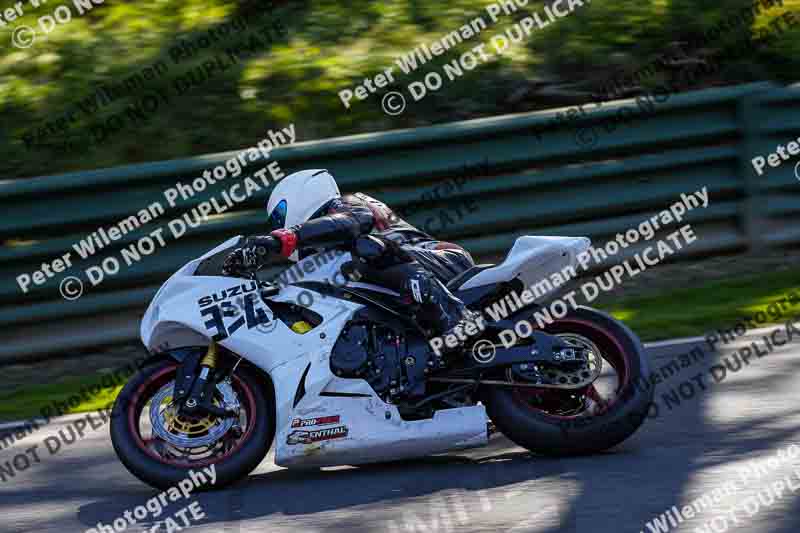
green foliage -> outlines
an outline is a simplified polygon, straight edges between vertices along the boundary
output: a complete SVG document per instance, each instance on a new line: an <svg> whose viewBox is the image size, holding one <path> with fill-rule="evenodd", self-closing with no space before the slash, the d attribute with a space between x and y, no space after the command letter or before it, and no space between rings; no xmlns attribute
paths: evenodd
<svg viewBox="0 0 800 533"><path fill-rule="evenodd" d="M479 66L421 101L410 102L405 114L389 118L380 108L382 91L345 109L336 95L393 65L396 58L423 43L431 43L481 15L487 22L487 0L455 0L436 4L419 0L326 0L281 2L270 8L268 0L247 0L233 3L216 0L106 1L79 17L72 2L25 5L25 15L10 27L24 24L39 30L37 19L63 4L72 8L73 20L38 38L31 48L19 49L9 45L0 50L0 106L4 111L0 151L4 179L188 156L237 148L260 140L268 129L295 122L301 140L416 126L556 106L558 102L532 96L521 104L511 96L541 79L591 86L619 68L633 69L660 53L666 43L692 37L748 3L744 0L721 0L715 3L680 0L588 2L574 14L536 32L508 54ZM797 70L799 41L794 29L761 50L732 62L708 84L745 82L767 77L790 81ZM394 89L402 89L452 61L477 44L484 43L526 14L542 10L543 2L530 1L525 8L503 17L491 27L408 76L400 74ZM162 60L169 67L167 73L89 114L76 107L103 86L117 84ZM178 61L174 59L182 43L194 43L238 20L248 20L249 28L228 32L214 44ZM757 35L758 29L784 11L800 8L800 0L786 0L783 7L767 8L746 34ZM21 137L41 130L44 147L27 148ZM129 115L130 106L141 106L145 98L156 109L143 115ZM203 75L203 65L209 61L228 62L228 68ZM118 114L123 118L119 131L103 136L101 124L119 124ZM175 87L193 74L199 82L183 92ZM252 48L231 62L230 48L246 49ZM733 36L722 35L721 46Z"/></svg>

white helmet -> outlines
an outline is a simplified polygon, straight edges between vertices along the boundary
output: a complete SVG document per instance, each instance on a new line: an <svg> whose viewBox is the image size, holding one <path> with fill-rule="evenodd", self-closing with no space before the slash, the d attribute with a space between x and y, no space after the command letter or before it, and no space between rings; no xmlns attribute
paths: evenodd
<svg viewBox="0 0 800 533"><path fill-rule="evenodd" d="M341 197L339 189L333 176L326 170L315 169L299 171L288 176L279 181L271 194L267 203L267 210L269 218L270 231L287 228L303 223L322 214L320 210L327 206L331 200ZM294 261L298 260L298 254L296 250L289 258Z"/></svg>

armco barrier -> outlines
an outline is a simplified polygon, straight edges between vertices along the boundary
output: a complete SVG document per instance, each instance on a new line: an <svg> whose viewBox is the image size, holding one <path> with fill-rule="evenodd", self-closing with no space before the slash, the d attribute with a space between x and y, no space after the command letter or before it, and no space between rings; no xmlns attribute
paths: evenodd
<svg viewBox="0 0 800 533"><path fill-rule="evenodd" d="M636 106L635 100L607 102L571 125L551 120L559 110L487 118L430 127L309 142L274 150L272 156L286 173L305 168L331 169L344 191L362 190L400 208L415 206L410 222L443 229L436 235L465 245L478 258L500 258L520 235L586 235L599 243L664 208L681 194L707 185L711 196L709 209L693 211L689 218L700 239L685 253L702 255L800 242L800 184L794 175L794 165L787 164L756 177L749 162L753 156L773 152L777 144L796 138L800 129L800 90L763 83L674 95L648 112L617 124L621 108ZM266 192L190 231L183 238L91 288L82 271L129 244L188 209L221 192L221 187L204 191L85 261L77 261L72 269L23 295L14 278L24 272L31 273L71 249L71 245L101 226L107 227L158 200L163 201L163 190L181 179L184 183L234 155L236 151L199 157L21 180L0 185L0 238L4 243L0 250L0 363L46 356L53 353L137 338L137 319L159 285L177 268L230 236L264 230ZM81 299L66 302L58 293L59 281L68 274L81 276L87 289ZM454 177L465 179L464 185L439 200L422 199L423 191ZM449 206L466 198L475 202L477 209L460 218ZM576 128L597 132L591 147L576 141ZM464 168L481 168L477 176L463 176ZM246 167L249 174L262 167L264 162ZM220 184L227 188L233 183L230 177ZM301 139L302 124L295 125Z"/></svg>

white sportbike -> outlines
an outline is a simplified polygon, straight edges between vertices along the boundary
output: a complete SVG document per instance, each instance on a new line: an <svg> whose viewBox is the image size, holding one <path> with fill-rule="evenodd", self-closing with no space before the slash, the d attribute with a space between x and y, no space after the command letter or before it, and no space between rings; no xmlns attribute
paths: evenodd
<svg viewBox="0 0 800 533"><path fill-rule="evenodd" d="M348 251L325 252L303 259L276 282L260 281L254 271L241 278L220 275L222 259L242 240L237 236L184 266L167 280L153 299L141 322L141 339L152 356L123 389L115 403L111 427L112 442L120 459L132 473L150 485L164 489L187 477L188 470L215 464L218 488L249 475L273 447L275 464L289 468L347 465L403 459L487 445L494 430L535 453L557 455L582 454L608 449L632 435L643 422L654 393L644 378L650 374L640 341L625 325L605 314L582 306L541 329L524 332L510 346L500 333L528 320L559 292L535 296L535 289L552 274L577 265L577 255L589 249L587 238L521 236L501 265L477 265L451 281L447 288L486 319L485 327L468 337L462 350L439 353L432 348L425 324L410 315L396 292L341 275L351 263Z"/></svg>

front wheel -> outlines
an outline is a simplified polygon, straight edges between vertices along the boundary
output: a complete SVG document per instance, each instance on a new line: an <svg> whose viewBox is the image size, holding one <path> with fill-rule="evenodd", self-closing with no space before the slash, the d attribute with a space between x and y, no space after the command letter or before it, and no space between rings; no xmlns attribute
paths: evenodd
<svg viewBox="0 0 800 533"><path fill-rule="evenodd" d="M223 487L244 477L258 465L269 450L274 432L270 391L249 367L241 366L231 379L218 384L214 395L217 405L238 407L239 417L218 418L212 415L200 417L189 417L179 414L171 400L178 363L169 359L146 367L125 385L115 401L110 429L113 446L119 458L130 472L149 485L162 489L173 486L189 476L189 470L200 471L214 467L216 481L204 489Z"/></svg>
<svg viewBox="0 0 800 533"><path fill-rule="evenodd" d="M590 350L597 358L599 377L587 387L574 390L500 386L485 387L483 397L490 418L502 433L517 444L537 453L548 455L575 455L593 453L608 449L630 437L643 423L653 398L654 387L643 385L640 376L649 376L649 366L640 341L628 328L607 314L581 306L574 313L545 327L546 332L557 336L567 343Z"/></svg>

